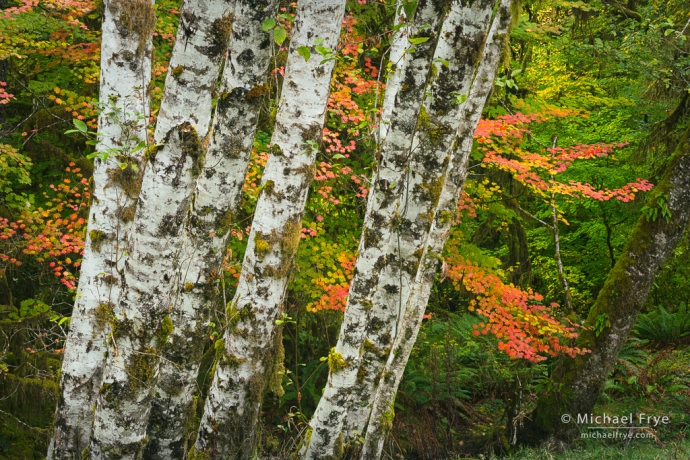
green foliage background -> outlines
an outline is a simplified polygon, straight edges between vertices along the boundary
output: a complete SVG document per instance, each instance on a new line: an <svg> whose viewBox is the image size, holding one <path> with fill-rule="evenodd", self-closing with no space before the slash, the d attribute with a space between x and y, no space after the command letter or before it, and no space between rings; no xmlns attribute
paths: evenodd
<svg viewBox="0 0 690 460"><path fill-rule="evenodd" d="M654 182L688 123L690 63L690 6L682 0L642 0L626 2L524 0L495 88L483 115L489 119L521 112L541 113L552 107L582 111L580 116L556 117L528 126L531 132L519 146L526 151L539 151L558 134L560 147L599 143L629 143L613 155L573 164L560 179L587 182L601 189L615 189L638 177ZM317 163L324 178L315 181L303 223L303 236L289 288L283 325L285 354L284 396L266 395L261 446L265 455L288 456L304 435L305 425L318 403L327 375L324 359L337 339L343 311L317 306L336 304L338 288L350 282L347 261L356 254L366 202L363 192L376 160L375 116L380 105L395 2L348 2L353 36L364 37L339 53L334 88L341 99L333 99L325 126L340 142L320 144ZM77 117L96 130L98 82L98 45L102 3L85 1L59 6L44 0L35 9L0 20L0 81L5 81L10 103L0 106L0 231L4 232L28 210L47 209L65 218L73 212L55 208L66 197L46 185L77 179L75 167L88 179L93 167L87 156L92 150L83 137L66 134ZM546 452L514 451L507 430L515 417L530 406L547 383L553 358L540 363L508 359L493 336L473 336L471 330L482 319L468 309L474 296L459 284L439 279L433 290L429 312L396 399L396 418L388 453L407 458L447 458L483 455L513 455L517 458L557 458ZM23 459L44 458L56 401L61 357L75 293L56 277L47 259L23 252L21 239L0 239L0 254L13 254L22 265L0 261L0 458ZM683 456L690 404L689 358L690 242L687 236L656 280L643 315L611 376L597 410L674 414L673 428L655 433L659 442L672 443ZM556 266L552 230L536 221L551 219L551 206L505 171L482 167L482 150L474 149L467 189L477 216L466 214L454 228L447 250L512 283L543 294L545 304L564 302ZM577 320L585 317L644 207L644 193L630 203L558 197L557 205L568 224L559 224L563 262ZM260 186L261 168L268 152L281 76L272 73L243 199L242 212L234 222L222 282L225 300L231 298ZM158 1L152 88L153 115L160 100L179 15L179 0ZM222 333L224 304L219 300L198 382L205 393L215 342ZM615 456L628 447L620 442L608 447L584 443L569 458L644 458ZM286 3L275 24L288 31L294 8ZM287 43L275 47L275 68L285 65ZM654 439L632 447L654 451ZM6 8L21 6L11 0Z"/></svg>

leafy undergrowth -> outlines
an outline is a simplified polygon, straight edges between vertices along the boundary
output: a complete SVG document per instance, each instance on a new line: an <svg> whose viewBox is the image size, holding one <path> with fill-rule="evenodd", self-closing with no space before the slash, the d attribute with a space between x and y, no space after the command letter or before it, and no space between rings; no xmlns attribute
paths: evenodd
<svg viewBox="0 0 690 460"><path fill-rule="evenodd" d="M670 423L633 432L634 439L576 439L566 448L554 444L532 449L517 449L511 445L506 430L509 414L521 413L530 415L536 399L548 381L546 364L511 361L498 351L496 338L469 336L465 333L480 319L465 314L449 316L444 322L436 317L424 326L396 399L396 416L392 437L386 451L394 458L417 459L501 458L512 459L690 459L690 443L686 437L690 422L690 354L687 346L677 342L674 346L659 347L660 343L632 337L623 350L593 413L614 415L641 414L670 418ZM587 433L591 431L582 425L581 432Z"/></svg>

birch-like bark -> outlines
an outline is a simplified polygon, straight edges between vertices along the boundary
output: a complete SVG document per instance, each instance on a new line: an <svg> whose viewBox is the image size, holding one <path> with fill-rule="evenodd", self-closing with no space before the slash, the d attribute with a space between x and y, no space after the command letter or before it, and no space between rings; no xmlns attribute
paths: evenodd
<svg viewBox="0 0 690 460"><path fill-rule="evenodd" d="M403 0L398 0L396 7L396 12L394 24L401 27L395 33L390 47L389 62L392 67L392 73L387 77L379 128L379 136L378 143L381 144L387 135L390 122L395 104L395 98L402 84L403 71L404 67L408 61L404 58L406 53L410 46L408 39L409 29L405 12Z"/></svg>
<svg viewBox="0 0 690 460"><path fill-rule="evenodd" d="M48 455L49 459L80 458L82 451L88 447L93 421L93 409L101 382L103 366L107 349L105 338L108 327L100 312L110 309L118 300L120 293L120 271L123 266L123 243L130 229L138 192L137 186L138 174L131 166L122 171L117 164L123 162L140 166L143 149L133 151L134 146L147 139L146 127L148 122L149 98L147 93L151 72L152 36L156 19L151 0L111 0L105 2L102 27L100 102L105 106L99 116L99 142L95 151L108 156L95 158L87 233L75 305L73 310L61 373L61 396L58 406Z"/></svg>
<svg viewBox="0 0 690 460"><path fill-rule="evenodd" d="M536 409L520 434L523 442L536 442L551 434L568 438L575 434L577 428L563 423L561 417L565 412L572 415L590 413L594 406L643 305L646 301L655 277L672 254L690 224L690 130L687 130L668 163L663 177L653 190L647 200L648 213L642 215L638 221L629 240L608 276L590 311L583 330L576 340L576 346L592 350L589 354L574 359L563 357L551 375L552 390L539 397Z"/></svg>
<svg viewBox="0 0 690 460"><path fill-rule="evenodd" d="M314 0L299 3L294 23L281 99L271 143L272 151L263 174L261 195L258 201L236 295L228 307L229 322L222 341L217 342L218 350L213 380L204 408L204 413L192 455L204 458L249 458L255 446L257 424L263 393L270 379L275 343L280 340L275 321L280 317L286 287L301 233L301 223L309 187L313 178L316 149L321 139L334 60L325 61L314 51L315 40L322 40L319 45L334 51L337 47L345 6L345 0ZM302 47L311 47L311 56L306 61Z"/></svg>
<svg viewBox="0 0 690 460"><path fill-rule="evenodd" d="M404 68L404 84L397 96L376 182L370 193L369 204L353 280L339 340L335 350L347 365L337 373L332 371L324 393L311 424L313 430L305 458L339 457L339 439L345 442L364 429L371 406L371 399L397 331L397 323L415 277L423 249L441 193L449 160L448 147L455 141L455 132L459 123L457 97L467 93L484 43L494 0L481 0L465 7L460 0L452 3L439 33L436 27L445 13L432 4L419 4L411 28L434 34L426 41L417 45L414 53L408 53L410 61ZM407 93L411 90L418 93L416 102ZM411 43L419 42L417 35L410 35ZM418 27L431 23L429 28Z"/></svg>
<svg viewBox="0 0 690 460"><path fill-rule="evenodd" d="M158 384L154 396L147 435L149 440L144 457L150 460L184 459L191 433L196 406L196 380L204 343L208 340L207 329L213 307L219 302L218 281L232 218L237 212L256 129L256 123L268 89L266 81L273 46L270 33L263 31L261 23L277 14L278 0L238 0L234 10L233 29L206 156L206 164L198 180L186 234L182 242L179 271L176 275L174 308L170 313L174 328L163 353Z"/></svg>
<svg viewBox="0 0 690 460"><path fill-rule="evenodd" d="M128 242L129 255L124 264L121 299L115 308L104 313L113 331L95 415L90 448L91 458L139 458L147 441L146 433L152 393L162 350L173 327L169 314L174 300L171 290L178 265L182 225L187 214L194 184L204 163L202 143L210 124L213 94L231 31L233 2L222 0L195 1L189 0L183 6L175 45L154 136L156 146L147 150L148 163L144 173L131 235Z"/></svg>
<svg viewBox="0 0 690 460"><path fill-rule="evenodd" d="M380 459L385 439L392 426L394 415L393 405L396 392L415 342L435 279L441 254L449 233L452 220L457 208L457 204L468 170L468 161L472 146L473 134L479 121L486 99L490 93L495 75L500 61L501 51L510 27L510 0L501 0L484 48L482 59L467 99L461 106L460 122L449 168L432 227L427 240L421 262L399 326L399 330L383 371L374 397L361 456L362 459Z"/></svg>

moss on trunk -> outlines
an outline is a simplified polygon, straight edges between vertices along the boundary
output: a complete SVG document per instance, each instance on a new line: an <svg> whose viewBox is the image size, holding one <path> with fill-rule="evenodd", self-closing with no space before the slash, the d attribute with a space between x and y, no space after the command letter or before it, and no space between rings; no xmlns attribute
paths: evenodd
<svg viewBox="0 0 690 460"><path fill-rule="evenodd" d="M578 414L591 413L622 347L635 323L639 312L647 298L654 279L683 236L690 220L690 160L689 129L668 162L663 177L648 198L645 208L626 246L607 279L588 315L585 325L588 329L583 331L577 339L577 346L591 349L591 353L574 359L564 358L556 364L548 391L540 397L530 421L521 432L522 442L531 444L552 435L567 440L577 429L574 423L567 424L561 423L561 416L567 412L575 419Z"/></svg>

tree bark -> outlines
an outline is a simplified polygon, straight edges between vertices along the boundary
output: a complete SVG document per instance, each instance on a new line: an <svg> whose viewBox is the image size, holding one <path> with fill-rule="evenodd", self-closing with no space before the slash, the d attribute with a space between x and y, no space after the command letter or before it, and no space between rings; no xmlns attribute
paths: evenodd
<svg viewBox="0 0 690 460"><path fill-rule="evenodd" d="M93 423L93 409L101 382L104 356L107 352L106 337L109 331L104 313L112 309L120 295L121 272L124 260L124 241L131 228L132 213L137 199L137 173L130 165L141 165L144 148L134 152L134 146L147 139L146 127L148 123L149 97L146 90L149 84L151 72L152 34L155 23L155 13L149 0L112 0L105 3L102 30L100 100L105 107L99 116L99 132L101 136L95 151L108 156L95 159L91 203L87 233L75 305L73 310L61 373L61 393L48 455L49 459L79 458L88 445ZM123 162L129 165L124 171L117 164Z"/></svg>
<svg viewBox="0 0 690 460"><path fill-rule="evenodd" d="M190 455L194 458L249 458L255 448L257 424L264 391L272 378L282 378L281 374L271 376L275 344L280 345L280 335L274 322L280 317L286 287L301 234L301 223L309 187L313 178L315 157L321 138L334 60L325 60L313 50L316 44L331 50L337 47L345 6L345 0L316 0L299 3L294 23L281 99L271 144L272 151L263 174L261 195L258 201L236 295L227 308L228 325L222 341L217 341L217 357L214 367L214 375L195 445ZM306 60L302 46L311 48L311 56Z"/></svg>
<svg viewBox="0 0 690 460"><path fill-rule="evenodd" d="M371 399L397 332L397 324L413 283L442 189L449 160L449 147L454 142L456 129L459 123L457 97L468 92L486 35L494 0L482 0L465 7L461 1L453 1L448 12L441 3L419 4L411 26L410 43L417 43L415 52L406 54L407 63L403 65L402 86L395 99L388 133L384 142L381 164L369 196L368 208L354 276L338 343L333 353L344 364L338 368L333 367L323 396L311 422L312 433L304 454L305 458L339 458L342 454L342 445L364 429L371 407ZM422 35L429 40L418 43ZM447 16L439 32L443 16Z"/></svg>
<svg viewBox="0 0 690 460"><path fill-rule="evenodd" d="M403 0L399 0L396 4L396 13L394 16L394 24L401 26L395 33L389 51L389 63L392 67L392 72L387 78L378 133L379 137L377 141L380 146L383 142L386 137L393 113L395 105L395 99L402 84L402 79L404 75L404 68L409 61L404 57L410 46L408 39L409 29L408 22L403 5Z"/></svg>
<svg viewBox="0 0 690 460"><path fill-rule="evenodd" d="M569 425L561 423L561 416L566 413L576 419L577 414L591 413L607 378L647 298L654 279L681 239L690 221L690 131L686 131L666 167L664 176L648 197L646 206L629 240L615 264L589 313L585 326L591 328L580 333L575 346L589 349L593 352L574 359L564 358L558 363L551 377L551 390L540 397L530 422L521 432L524 443L532 443L553 434L559 438L568 439L577 429L574 423Z"/></svg>
<svg viewBox="0 0 690 460"><path fill-rule="evenodd" d="M278 0L243 0L237 2L234 12L233 34L230 41L228 58L224 67L219 100L215 113L209 145L206 154L206 165L198 179L191 212L182 246L179 271L176 275L174 290L176 296L171 314L174 328L163 351L159 381L154 396L148 430L149 441L144 456L150 460L159 459L184 458L192 429L196 405L196 380L204 344L208 339L207 329L213 307L219 303L218 281L222 273L221 265L225 250L232 218L237 213L246 171L253 145L258 115L268 90L266 79L273 47L270 33L263 31L262 23L277 13Z"/></svg>
<svg viewBox="0 0 690 460"><path fill-rule="evenodd" d="M154 136L156 145L147 150L148 163L144 172L132 231L128 243L129 255L123 266L121 297L116 307L107 312L107 319L113 331L96 410L90 448L91 458L139 458L147 441L146 432L153 388L161 355L173 326L169 313L174 303L174 275L180 263L179 254L182 224L187 215L194 184L204 163L202 142L211 123L212 97L218 79L220 66L231 32L234 3L223 0L210 0L204 3L189 0L183 5L176 39Z"/></svg>
<svg viewBox="0 0 690 460"><path fill-rule="evenodd" d="M564 271L564 267L562 261L560 245L560 235L558 225L558 215L556 205L556 195L554 190L555 184L555 178L554 174L550 174L550 184L552 188L550 195L550 203L552 218L552 228L554 243L554 257L556 262L559 281L560 281L563 290L564 300L564 306L563 310L566 316L573 313L570 291L568 281ZM553 153L551 157L553 159L558 139L558 136L554 136L552 142Z"/></svg>
<svg viewBox="0 0 690 460"><path fill-rule="evenodd" d="M385 439L392 426L394 415L393 406L396 392L415 342L435 279L440 257L451 227L452 217L457 211L457 204L468 170L468 161L472 146L473 136L487 98L491 91L495 75L500 61L501 51L508 35L511 22L511 0L501 0L484 48L482 58L467 99L460 108L460 121L449 167L432 226L427 239L419 267L403 313L397 334L373 398L373 405L369 417L365 440L360 459L378 459L381 455Z"/></svg>

